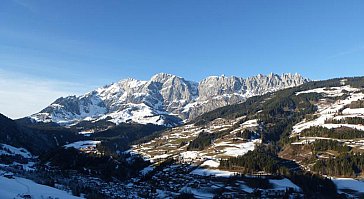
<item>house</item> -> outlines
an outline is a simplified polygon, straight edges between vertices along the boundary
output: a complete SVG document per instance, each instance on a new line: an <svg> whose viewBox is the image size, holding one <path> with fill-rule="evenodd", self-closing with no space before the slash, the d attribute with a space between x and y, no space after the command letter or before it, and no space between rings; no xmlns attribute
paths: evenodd
<svg viewBox="0 0 364 199"><path fill-rule="evenodd" d="M32 199L32 196L28 194L25 194L21 196L21 198L26 199Z"/></svg>
<svg viewBox="0 0 364 199"><path fill-rule="evenodd" d="M180 152L179 158L179 162L184 163L190 163L196 160L199 160L200 158L199 153L195 151L186 151L181 153Z"/></svg>
<svg viewBox="0 0 364 199"><path fill-rule="evenodd" d="M278 190L271 189L263 191L262 196L264 196L264 195L268 197L282 197L286 194L286 190Z"/></svg>
<svg viewBox="0 0 364 199"><path fill-rule="evenodd" d="M13 173L7 173L3 174L3 177L10 179L15 179Z"/></svg>

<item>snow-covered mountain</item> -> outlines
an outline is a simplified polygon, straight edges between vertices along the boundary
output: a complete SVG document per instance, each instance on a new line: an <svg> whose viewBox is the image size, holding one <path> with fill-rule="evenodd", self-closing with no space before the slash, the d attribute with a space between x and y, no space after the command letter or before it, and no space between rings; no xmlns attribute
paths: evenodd
<svg viewBox="0 0 364 199"><path fill-rule="evenodd" d="M107 120L118 124L124 122L134 122L143 124L150 123L169 126L174 126L184 121L190 120L204 113L220 107L241 102L249 97L263 94L285 88L301 85L309 80L298 74L286 74L278 75L272 73L266 76L262 75L246 78L237 77L215 76L208 77L200 82L188 81L181 77L169 74L160 73L155 75L149 81L142 81L129 78L100 88L80 96L75 96L61 97L40 112L32 115L31 118L37 121L70 124L80 121L86 121Z"/></svg>

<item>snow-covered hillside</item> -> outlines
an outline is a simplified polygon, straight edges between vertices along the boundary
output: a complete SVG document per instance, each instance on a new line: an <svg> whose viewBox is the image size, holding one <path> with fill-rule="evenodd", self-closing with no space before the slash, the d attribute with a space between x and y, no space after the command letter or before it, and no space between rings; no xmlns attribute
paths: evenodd
<svg viewBox="0 0 364 199"><path fill-rule="evenodd" d="M345 126L346 127L364 130L364 126L360 124L355 125L349 124L331 124L326 122L327 120L332 119L340 119L354 117L364 117L364 108L355 109L345 108L353 102L364 99L364 93L361 92L361 89L353 88L349 86L342 86L340 87L321 88L300 92L296 93L296 95L307 93L319 93L324 94L324 96L317 105L318 109L316 114L317 118L312 120L305 120L297 124L293 128L293 132L292 136L295 136L295 134L298 134L304 130L309 128L313 126L320 126L328 128L336 128ZM344 99L338 100L331 104L326 97L337 97L345 95L343 94L349 95Z"/></svg>
<svg viewBox="0 0 364 199"><path fill-rule="evenodd" d="M83 141L79 141L65 145L64 147L67 148L73 148L77 149L86 153L97 153L96 145L101 143L101 141L85 140Z"/></svg>
<svg viewBox="0 0 364 199"><path fill-rule="evenodd" d="M225 159L231 157L235 157L243 155L250 151L254 150L257 144L261 143L261 139L257 138L253 138L249 140L244 139L236 136L236 133L246 130L256 131L259 127L258 121L256 119L247 121L243 123L226 135L219 139L215 140L213 144L204 150L198 151L188 151L187 149L188 143L197 137L201 133L205 132L212 134L222 132L228 130L245 118L243 117L232 120L228 120L219 118L211 122L206 126L204 127L192 125L188 125L173 128L169 131L167 131L160 136L148 142L138 145L134 145L132 149L127 152L142 155L144 158L156 163L166 160L168 158L174 158L179 160L179 162L184 163L200 164L201 168L194 172L197 173L229 176L234 174L232 172L220 171L215 168L219 166L221 159Z"/></svg>
<svg viewBox="0 0 364 199"><path fill-rule="evenodd" d="M54 198L63 199L80 199L80 197L76 197L65 191L60 190L55 188L39 184L36 183L30 180L18 177L8 178L4 177L0 175L0 199L19 199L28 197L34 199L56 199Z"/></svg>
<svg viewBox="0 0 364 199"><path fill-rule="evenodd" d="M32 156L32 154L27 150L23 148L20 148L14 147L10 145L4 144L0 144L0 155L8 155L12 156L19 155L25 158L31 158Z"/></svg>

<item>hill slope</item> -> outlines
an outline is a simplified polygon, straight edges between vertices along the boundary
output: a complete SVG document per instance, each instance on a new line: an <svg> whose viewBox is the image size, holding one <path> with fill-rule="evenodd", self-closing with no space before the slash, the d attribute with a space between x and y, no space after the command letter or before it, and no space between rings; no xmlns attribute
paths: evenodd
<svg viewBox="0 0 364 199"><path fill-rule="evenodd" d="M261 172L287 176L293 183L302 183L301 178L316 180L305 185L301 184L300 187L309 192L329 196L329 192L322 191L319 186L320 178L312 177L302 177L310 173L335 177L343 177L360 178L364 173L364 78L341 78L323 81L310 82L300 86L250 98L246 102L223 107L204 114L198 117L191 123L164 132L159 136L142 144L134 145L132 151L145 157L154 162L159 162L169 158L173 158L183 162L187 162L203 166L200 173L216 173L216 169L253 174ZM342 187L343 179L338 178L335 182L340 190L356 196L363 194L361 189L346 187ZM327 183L327 190L335 191L335 188L330 180L322 179L322 182ZM358 180L352 179L353 183L362 184Z"/></svg>

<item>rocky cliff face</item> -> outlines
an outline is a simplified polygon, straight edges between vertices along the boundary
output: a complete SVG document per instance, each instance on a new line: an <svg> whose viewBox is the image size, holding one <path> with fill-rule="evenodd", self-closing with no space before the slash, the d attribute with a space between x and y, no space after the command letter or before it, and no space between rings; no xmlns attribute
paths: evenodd
<svg viewBox="0 0 364 199"><path fill-rule="evenodd" d="M64 123L69 124L84 120L108 120L118 124L122 122L152 123L162 125L173 126L179 124L183 120L190 120L204 113L220 107L241 102L247 98L252 96L259 95L289 87L297 86L309 81L298 74L287 74L279 75L275 74L263 75L259 75L247 78L218 76L212 76L205 79L199 83L185 80L186 79L170 74L161 73L154 76L148 81L141 81L133 79L127 79L103 87L81 96L76 96L62 97L57 100L40 112L31 116L35 121Z"/></svg>

